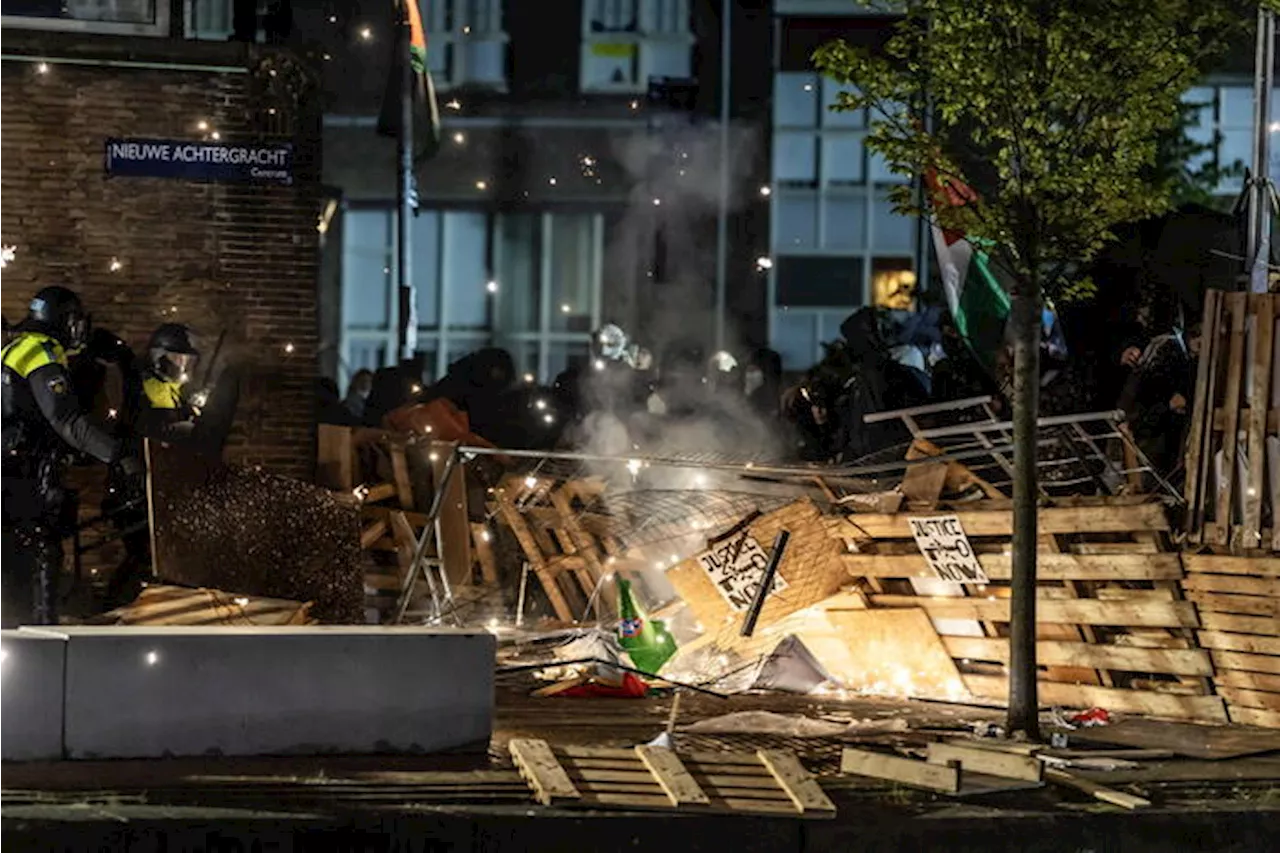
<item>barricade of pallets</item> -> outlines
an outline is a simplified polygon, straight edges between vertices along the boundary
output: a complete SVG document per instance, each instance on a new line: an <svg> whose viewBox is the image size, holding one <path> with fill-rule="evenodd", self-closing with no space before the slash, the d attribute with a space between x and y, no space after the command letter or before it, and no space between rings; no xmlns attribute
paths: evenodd
<svg viewBox="0 0 1280 853"><path fill-rule="evenodd" d="M1169 520L1162 504L1138 497L1063 500L1040 509L1037 611L1040 700L1047 705L1098 706L1114 711L1221 722L1227 719L1222 699L1212 692L1213 665L1208 652L1197 647L1194 630L1201 625L1194 604L1182 599L1180 557L1168 547ZM1006 501L981 501L950 509L934 506L888 514L855 514L828 518L828 534L844 541L849 551L842 558L849 574L864 585L871 608L921 608L927 613L970 695L999 704L1008 696L1010 594L1012 517ZM989 580L984 584L959 584L939 581L913 540L909 518L950 514L957 516Z"/></svg>

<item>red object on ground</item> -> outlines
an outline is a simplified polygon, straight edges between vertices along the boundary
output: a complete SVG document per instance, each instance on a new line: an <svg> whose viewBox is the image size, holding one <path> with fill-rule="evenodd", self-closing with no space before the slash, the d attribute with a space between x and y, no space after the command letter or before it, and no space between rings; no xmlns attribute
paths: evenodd
<svg viewBox="0 0 1280 853"><path fill-rule="evenodd" d="M1095 707L1075 715L1069 718L1070 722L1086 727L1102 726L1109 725L1111 721L1109 714L1105 709Z"/></svg>
<svg viewBox="0 0 1280 853"><path fill-rule="evenodd" d="M616 698L644 698L648 692L648 686L639 678L631 673L624 673L622 681L618 686L599 683L588 683L564 690L553 695L557 697L593 697Z"/></svg>

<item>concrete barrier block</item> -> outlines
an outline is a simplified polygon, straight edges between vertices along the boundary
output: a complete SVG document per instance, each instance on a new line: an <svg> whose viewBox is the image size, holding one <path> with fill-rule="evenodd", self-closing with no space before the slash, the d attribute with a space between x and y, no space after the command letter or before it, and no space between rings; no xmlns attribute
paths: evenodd
<svg viewBox="0 0 1280 853"><path fill-rule="evenodd" d="M55 760L63 756L65 638L55 634L22 630L0 630L0 752L4 761Z"/></svg>
<svg viewBox="0 0 1280 853"><path fill-rule="evenodd" d="M495 639L486 632L358 626L288 628L193 628L63 627L67 641L65 750L71 758L116 758L214 754L237 755L345 753L422 753L487 742L492 728Z"/></svg>

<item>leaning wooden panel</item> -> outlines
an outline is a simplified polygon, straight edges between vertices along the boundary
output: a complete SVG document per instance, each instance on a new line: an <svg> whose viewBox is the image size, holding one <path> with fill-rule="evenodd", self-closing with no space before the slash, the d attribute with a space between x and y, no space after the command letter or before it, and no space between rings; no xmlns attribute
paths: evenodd
<svg viewBox="0 0 1280 853"><path fill-rule="evenodd" d="M847 577L839 559L843 547L825 534L822 515L811 501L803 499L761 516L750 523L747 532L767 555L778 532L784 528L791 534L787 549L778 567L778 574L786 586L767 597L758 621L762 628L786 616L815 604L837 593ZM733 604L696 558L688 558L667 572L667 577L701 623L710 633L740 625L747 609Z"/></svg>

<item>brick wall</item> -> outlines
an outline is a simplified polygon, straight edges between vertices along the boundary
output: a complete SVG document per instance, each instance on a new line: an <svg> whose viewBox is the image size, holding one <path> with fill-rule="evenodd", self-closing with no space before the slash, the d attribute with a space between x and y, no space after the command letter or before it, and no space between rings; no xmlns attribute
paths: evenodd
<svg viewBox="0 0 1280 853"><path fill-rule="evenodd" d="M16 260L4 269L0 302L10 323L24 317L26 301L41 285L61 283L80 291L99 326L115 331L140 353L151 330L166 320L189 323L204 337L207 356L221 332L227 332L221 359L242 369L241 399L227 453L229 460L309 479L313 465L315 382L318 353L317 299L320 122L309 76L285 54L218 45L225 54L200 49L202 68L182 70L7 60L0 64L0 84L5 92L4 131L0 143L0 242L16 248ZM194 183L168 179L108 178L104 175L104 141L109 136L199 140L216 131L222 141L293 142L296 183L289 187ZM92 61L120 48L86 49L83 37L63 53ZM23 49L23 34L5 31L6 52ZM39 56L59 56L44 33ZM194 46L170 45L169 49L189 58Z"/></svg>

